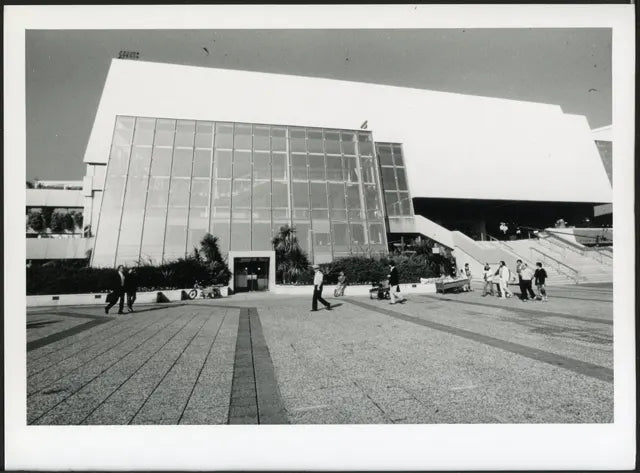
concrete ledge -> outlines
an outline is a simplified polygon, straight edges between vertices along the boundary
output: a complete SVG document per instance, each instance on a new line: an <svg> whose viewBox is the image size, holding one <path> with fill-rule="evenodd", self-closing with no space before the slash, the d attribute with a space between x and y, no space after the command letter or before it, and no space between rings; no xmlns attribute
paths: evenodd
<svg viewBox="0 0 640 473"><path fill-rule="evenodd" d="M274 285L273 294L296 295L311 295L313 292L313 285ZM413 284L400 284L401 292L408 294L414 293L421 294L429 294L436 293L435 284L422 284L417 283ZM368 295L372 285L348 285L345 290L345 296L354 295ZM331 297L337 285L326 285L323 289L323 295Z"/></svg>
<svg viewBox="0 0 640 473"><path fill-rule="evenodd" d="M27 307L50 306L98 305L106 305L106 297L108 293L92 293L90 294L70 294L48 295L35 295L27 296ZM158 293L162 293L169 303L182 300L182 292L184 291L188 293L192 288L183 289L141 292L136 293L136 303L156 303L158 298ZM228 296L228 287L222 287L221 292L223 297Z"/></svg>

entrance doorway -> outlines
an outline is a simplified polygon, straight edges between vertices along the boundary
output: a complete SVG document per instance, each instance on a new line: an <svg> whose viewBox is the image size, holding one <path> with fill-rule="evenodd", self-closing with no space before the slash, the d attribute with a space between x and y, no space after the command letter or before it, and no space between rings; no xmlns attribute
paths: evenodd
<svg viewBox="0 0 640 473"><path fill-rule="evenodd" d="M234 288L235 292L264 291L268 289L269 285L269 257L236 257L234 260L233 270L234 274Z"/></svg>

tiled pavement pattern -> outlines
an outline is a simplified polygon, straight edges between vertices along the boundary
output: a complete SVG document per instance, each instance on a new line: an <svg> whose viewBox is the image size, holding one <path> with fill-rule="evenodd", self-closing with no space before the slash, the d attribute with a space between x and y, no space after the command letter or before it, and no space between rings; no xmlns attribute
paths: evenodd
<svg viewBox="0 0 640 473"><path fill-rule="evenodd" d="M346 295L334 310L309 313L310 298L253 294L212 301L143 306L135 314L113 317L100 316L101 307L39 309L28 312L29 343L42 342L27 352L28 424L76 424L377 423L588 423L613 421L612 289L608 286L550 288L549 303L481 297L479 290L467 294L414 296L403 305ZM81 327L97 319L98 325Z"/></svg>

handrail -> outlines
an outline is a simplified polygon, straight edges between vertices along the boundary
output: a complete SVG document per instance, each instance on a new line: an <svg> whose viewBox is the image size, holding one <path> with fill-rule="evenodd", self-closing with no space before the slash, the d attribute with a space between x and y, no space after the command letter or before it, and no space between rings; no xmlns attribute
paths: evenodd
<svg viewBox="0 0 640 473"><path fill-rule="evenodd" d="M585 257L594 257L594 253L600 257L595 259L601 263L605 263L604 258L613 259L610 255L604 253L595 248L582 248L576 245L571 242L565 240L551 232L545 231L548 236L546 238L540 237L539 240L541 242L552 239L553 243L549 243L555 245L563 249L573 251Z"/></svg>
<svg viewBox="0 0 640 473"><path fill-rule="evenodd" d="M558 264L570 270L574 274L568 276L573 278L576 283L579 281L579 274L578 270L549 255L534 247L530 247L530 251L535 251L541 254L543 257L553 261ZM555 268L558 269L560 268ZM563 271L558 271L561 272Z"/></svg>

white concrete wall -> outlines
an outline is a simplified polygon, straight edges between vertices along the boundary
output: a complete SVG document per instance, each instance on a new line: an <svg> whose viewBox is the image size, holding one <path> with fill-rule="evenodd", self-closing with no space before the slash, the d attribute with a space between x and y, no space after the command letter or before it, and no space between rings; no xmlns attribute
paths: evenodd
<svg viewBox="0 0 640 473"><path fill-rule="evenodd" d="M609 203L612 197L611 187L585 119L564 114L559 106L414 89L314 78L120 60L113 60L102 95L84 159L88 163L107 163L116 114L125 115L357 129L366 119L376 141L403 142L410 190L413 197L536 200ZM525 168L527 179L513 179L506 176L520 176ZM544 182L544 193L540 192L540 182Z"/></svg>
<svg viewBox="0 0 640 473"><path fill-rule="evenodd" d="M57 207L61 208L74 207L84 207L84 198L82 190L45 189L26 189L26 207Z"/></svg>
<svg viewBox="0 0 640 473"><path fill-rule="evenodd" d="M93 246L93 238L26 238L26 259L81 259L86 258L86 251Z"/></svg>

